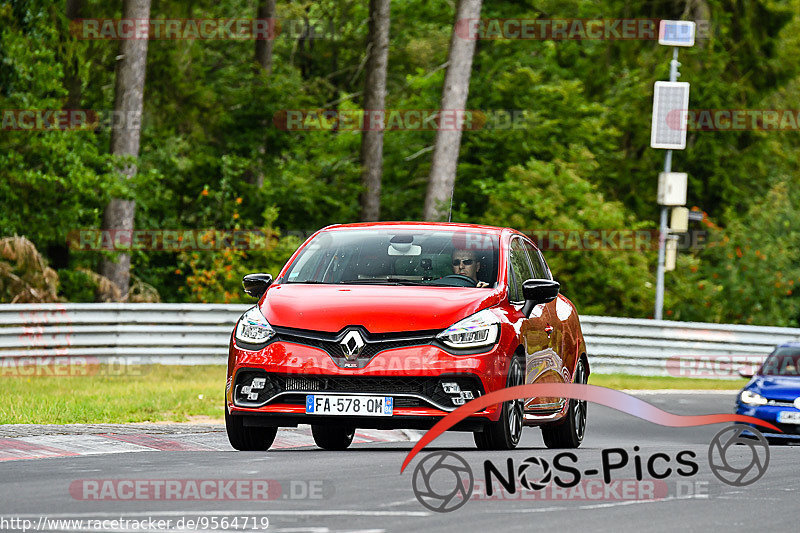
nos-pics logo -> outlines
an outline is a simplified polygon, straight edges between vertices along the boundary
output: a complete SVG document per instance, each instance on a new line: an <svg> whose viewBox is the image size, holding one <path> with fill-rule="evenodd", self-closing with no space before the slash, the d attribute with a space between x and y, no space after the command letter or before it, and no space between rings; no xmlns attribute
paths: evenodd
<svg viewBox="0 0 800 533"><path fill-rule="evenodd" d="M429 454L417 464L413 474L412 485L415 496L422 505L432 511L446 513L462 507L473 495L475 480L471 467L460 455L447 451L437 451ZM708 450L708 463L713 474L723 483L738 487L750 485L762 477L769 466L769 446L765 437L753 427L735 425L723 429L713 437ZM530 491L539 491L551 484L554 475L548 460L536 457L529 457L520 464L517 474L520 487ZM604 472L604 477L608 479L608 473ZM491 482L487 478L485 487ZM694 467L692 474L698 470Z"/></svg>

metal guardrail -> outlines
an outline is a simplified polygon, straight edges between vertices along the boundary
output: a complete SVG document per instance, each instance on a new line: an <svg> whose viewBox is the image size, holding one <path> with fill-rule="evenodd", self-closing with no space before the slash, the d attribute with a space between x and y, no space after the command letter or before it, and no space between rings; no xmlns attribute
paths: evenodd
<svg viewBox="0 0 800 533"><path fill-rule="evenodd" d="M590 316L582 316L581 324L593 373L621 373L637 375L668 375L694 377L736 377L736 367L756 363L760 364L776 345L785 342L800 341L800 328L789 328L671 321Z"/></svg>
<svg viewBox="0 0 800 533"><path fill-rule="evenodd" d="M180 364L221 364L226 361L228 340L236 320L250 306L242 304L113 304L0 304L0 362L29 357L84 357L110 362ZM734 356L759 361L779 342L800 341L800 328L785 328L651 320L592 316L582 316L581 321L593 372L644 375L668 375L667 362L682 357L702 361L727 356Z"/></svg>
<svg viewBox="0 0 800 533"><path fill-rule="evenodd" d="M236 320L250 306L242 304L8 304L0 305L0 360L14 358L55 356L84 357L103 362L138 364L220 364L226 362L228 341Z"/></svg>

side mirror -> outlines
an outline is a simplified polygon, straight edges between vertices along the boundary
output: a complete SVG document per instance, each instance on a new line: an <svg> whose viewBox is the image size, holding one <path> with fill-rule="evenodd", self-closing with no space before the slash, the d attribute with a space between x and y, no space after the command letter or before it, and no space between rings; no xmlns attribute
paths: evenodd
<svg viewBox="0 0 800 533"><path fill-rule="evenodd" d="M528 318L534 306L552 301L558 296L560 289L560 284L556 281L544 279L530 279L523 282L523 295L525 302L522 311Z"/></svg>
<svg viewBox="0 0 800 533"><path fill-rule="evenodd" d="M751 378L755 375L755 370L753 366L747 365L748 366L743 366L738 369L738 373L741 377L746 378Z"/></svg>
<svg viewBox="0 0 800 533"><path fill-rule="evenodd" d="M255 273L251 274L248 274L243 277L242 285L245 293L256 298L260 298L266 291L268 287L272 284L273 280L272 276L270 274L262 273Z"/></svg>

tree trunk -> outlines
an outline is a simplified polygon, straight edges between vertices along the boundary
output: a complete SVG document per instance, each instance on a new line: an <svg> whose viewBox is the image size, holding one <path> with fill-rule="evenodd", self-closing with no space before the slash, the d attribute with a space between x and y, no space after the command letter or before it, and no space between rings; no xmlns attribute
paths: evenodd
<svg viewBox="0 0 800 533"><path fill-rule="evenodd" d="M79 73L79 63L78 58L79 54L74 54L73 59L66 65L65 82L68 92L67 100L63 109L70 110L80 109L80 105L82 93L82 84ZM81 18L82 6L83 0L67 0L65 13L67 18L71 21Z"/></svg>
<svg viewBox="0 0 800 533"><path fill-rule="evenodd" d="M447 69L440 109L463 113L467 100L472 64L476 41L474 38L463 38L459 36L456 27L466 27L462 21L466 19L479 19L482 0L459 0L456 16L456 23L451 37ZM452 201L462 131L460 121L455 128L437 129L435 145L424 208L424 219L430 221L442 220L449 211L449 205Z"/></svg>
<svg viewBox="0 0 800 533"><path fill-rule="evenodd" d="M115 95L115 125L111 134L111 154L118 156L132 156L137 159L139 152L141 119L142 115L148 39L127 39L121 41L116 72ZM104 212L103 230L133 230L135 205L134 201L114 198L110 201ZM108 278L118 287L124 299L128 294L130 281L130 255L126 253L118 254L117 260L102 259L100 267L100 274ZM150 0L124 0L123 15L125 19L150 19ZM137 173L136 163L119 169L125 179L129 179Z"/></svg>
<svg viewBox="0 0 800 533"><path fill-rule="evenodd" d="M296 42L293 50L290 56L290 64L294 64L294 58L297 53L299 57L298 61L302 79L308 79L311 74L311 57L313 53L313 39L311 39L311 28L308 14L311 6L307 6L303 16L304 24L303 31L298 38ZM306 43L309 49L306 52Z"/></svg>
<svg viewBox="0 0 800 533"><path fill-rule="evenodd" d="M383 135L389 39L390 17L390 0L370 0L369 9L370 14L369 25L368 56L365 73L366 77L364 95L364 130L362 134L361 154L362 170L362 184L364 188L361 199L361 221L378 221L380 216L380 200L382 173Z"/></svg>
<svg viewBox="0 0 800 533"><path fill-rule="evenodd" d="M259 38L255 42L255 57L257 61L267 74L272 74L272 65L274 38L272 38L264 40ZM273 30L270 37L274 37L275 21L276 0L261 0L257 9L257 19L269 19L269 25Z"/></svg>

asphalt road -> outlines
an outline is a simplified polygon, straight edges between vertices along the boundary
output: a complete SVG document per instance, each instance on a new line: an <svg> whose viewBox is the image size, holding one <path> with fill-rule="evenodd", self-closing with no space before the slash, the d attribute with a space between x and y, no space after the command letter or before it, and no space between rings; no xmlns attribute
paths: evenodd
<svg viewBox="0 0 800 533"><path fill-rule="evenodd" d="M413 468L433 450L455 451L469 463L479 486L486 458L502 469L512 457L515 467L531 456L551 461L558 452L545 449L538 429L526 429L520 447L513 452L478 452L473 446L471 434L446 433L421 453L402 476L399 469L413 443L407 442L357 444L346 452L327 452L312 447L278 450L264 453L225 451L162 451L0 462L0 530L21 532L8 519L27 519L38 525L39 517L107 520L97 531L140 531L141 525L109 522L113 520L171 519L174 531L182 518L208 520L239 517L239 526L197 527L201 530L260 531L269 519L269 531L427 531L479 531L483 532L538 531L724 531L752 529L762 531L794 530L799 515L797 497L800 486L800 446L772 446L769 466L763 477L747 487L725 486L711 473L707 457L711 439L724 425L677 429L663 427L590 403L586 440L576 454L580 471L602 468L602 449L624 448L630 456L629 466L613 471L612 480L624 485L635 477L633 456L638 455L644 466L654 453L665 453L673 467L679 467L675 458L682 451L694 451L699 472L691 476L672 475L658 485L658 499L631 493L625 495L622 487L600 490L602 475L582 476L596 489L570 495L552 493L551 499L472 500L449 514L430 511L419 503L412 490ZM195 501L177 500L95 501L76 498L69 488L86 479L124 479L155 480L176 479L279 480L282 492L272 501ZM660 394L640 397L664 409L677 414L732 413L733 394ZM738 445L730 461L739 466L749 462L750 448ZM212 440L221 448L222 433L194 436ZM79 530L76 524L51 527L49 531ZM446 476L437 483L448 483ZM303 497L311 491L313 499Z"/></svg>

